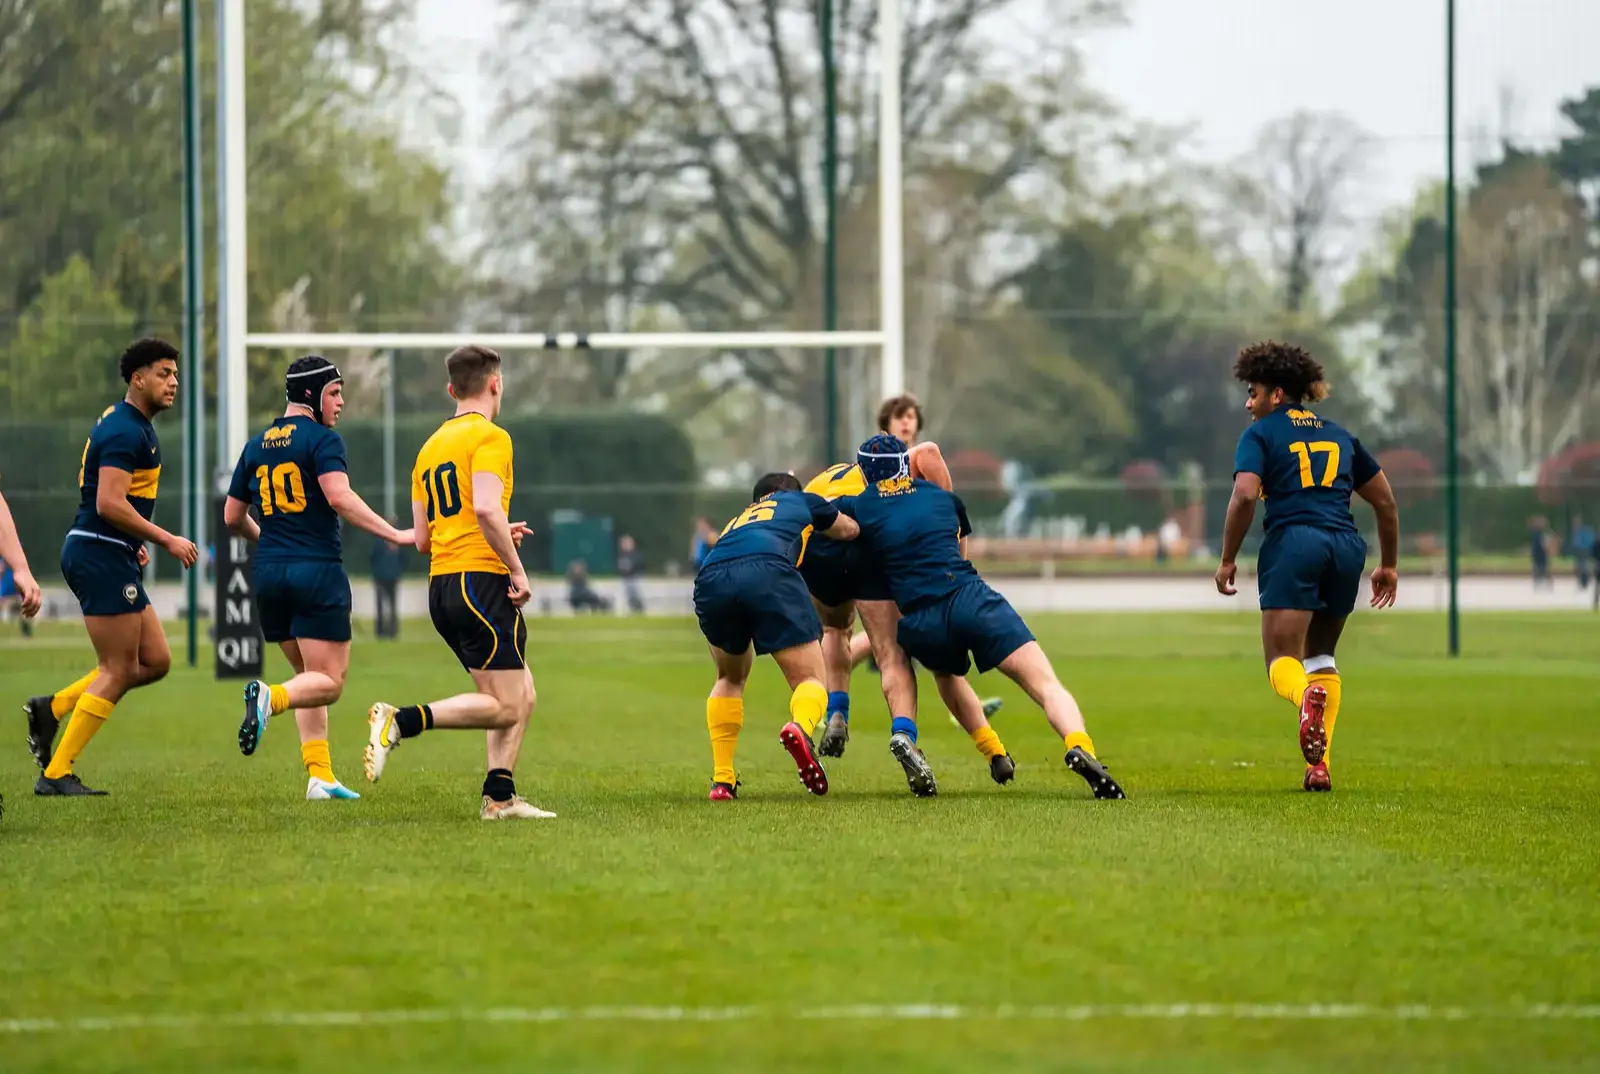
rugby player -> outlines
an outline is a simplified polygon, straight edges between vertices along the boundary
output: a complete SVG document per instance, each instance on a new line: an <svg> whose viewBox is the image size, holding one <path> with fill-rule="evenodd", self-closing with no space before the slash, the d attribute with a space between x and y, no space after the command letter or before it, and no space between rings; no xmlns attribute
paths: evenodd
<svg viewBox="0 0 1600 1074"><path fill-rule="evenodd" d="M1234 488L1226 515L1221 561L1214 580L1220 594L1236 594L1236 559L1252 521L1257 499L1265 499L1264 540L1257 559L1264 656L1272 689L1299 709L1299 743L1306 765L1302 787L1308 791L1332 790L1327 757L1342 698L1342 682L1334 653L1361 586L1367 549L1349 510L1352 492L1367 501L1375 511L1381 563L1371 576L1371 607L1392 607L1396 596L1399 519L1393 491L1374 457L1348 432L1308 408L1328 395L1323 368L1301 347L1269 341L1243 348L1234 364L1234 377L1247 385L1246 407L1254 420L1241 437L1236 451Z"/></svg>
<svg viewBox="0 0 1600 1074"><path fill-rule="evenodd" d="M334 429L344 406L342 374L331 361L319 355L307 355L291 363L285 377L286 408L282 417L246 445L237 462L224 508L224 523L259 546L254 558L255 598L265 641L279 645L296 674L277 686L254 680L244 688L244 714L237 737L242 754L252 756L271 717L293 708L301 740L301 755L308 777L306 800L354 799L360 796L342 785L332 770L328 737L328 707L340 699L348 671L351 635L351 589L342 561L340 518L390 543L413 543L413 531L399 531L372 510L350 486L344 441ZM253 505L259 510L260 523L248 513Z"/></svg>
<svg viewBox="0 0 1600 1074"><path fill-rule="evenodd" d="M997 668L1028 692L1064 741L1066 765L1086 781L1097 798L1123 798L1123 791L1098 760L1077 703L1057 677L1047 656L1014 608L984 581L966 558L966 537L972 531L961 499L930 481L911 476L909 450L900 439L882 433L863 443L856 457L868 487L859 495L837 501L840 511L858 520L863 547L870 550L901 614L897 630L899 648L931 671L948 701L954 679L963 678L975 661L980 673Z"/></svg>
<svg viewBox="0 0 1600 1074"><path fill-rule="evenodd" d="M503 401L502 357L490 348L468 344L447 356L448 391L457 410L423 445L413 469L412 508L416 549L430 555L429 611L436 630L474 681L475 691L429 703L397 707L380 701L371 707L364 767L369 782L381 778L390 753L403 741L436 729L484 729L487 733L487 772L483 783L480 815L483 820L553 818L556 814L540 809L517 794L513 773L536 697L533 679L525 660L526 628L521 612L532 592L517 550L528 527L507 517L513 489L513 449L510 435L495 423Z"/></svg>
<svg viewBox="0 0 1600 1074"><path fill-rule="evenodd" d="M755 655L772 655L792 691L789 706L791 718L780 731L780 742L795 761L802 782L813 795L827 794L828 782L812 739L827 710L827 693L823 686L824 666L820 645L821 625L797 566L803 563L813 532L848 542L856 536L859 527L821 496L803 492L799 481L787 472L764 475L753 488L751 504L726 525L695 578L694 603L699 627L709 646L718 676L705 706L713 757L712 801L736 799L739 782L733 760L744 719L744 690Z"/></svg>
<svg viewBox="0 0 1600 1074"><path fill-rule="evenodd" d="M936 777L917 743L915 670L895 641L895 625L900 615L871 559L860 550L820 540L801 569L824 626L823 646L829 694L828 719L818 750L825 756L842 757L849 737L849 684L853 667L874 652L891 721L890 752L901 764L911 790L920 797L937 794ZM969 733L980 753L989 761L992 778L1003 784L1014 777L1015 765L986 719L1001 707L999 699L979 700L967 680L947 680L941 689L954 721ZM830 500L859 494L866 486L858 465L843 462L828 468L805 488ZM913 395L902 395L887 400L878 411L879 430L898 427L914 437L921 427L921 406ZM910 471L950 491L952 480L937 445L930 442L917 445L910 453ZM852 626L858 611L865 629L863 636L852 638Z"/></svg>
<svg viewBox="0 0 1600 1074"><path fill-rule="evenodd" d="M151 419L176 403L179 350L161 339L143 338L130 345L119 358L119 372L128 386L124 399L103 412L86 441L79 472L80 507L62 546L61 571L79 602L98 667L52 695L33 697L27 704L30 751L43 770L34 790L39 796L99 796L108 792L87 787L74 772L75 762L126 692L162 679L170 669L170 650L158 617L143 586L142 571L149 559L144 542L156 543L188 569L199 559L195 544L153 523L161 469L160 447ZM72 714L59 745L54 742L60 719Z"/></svg>

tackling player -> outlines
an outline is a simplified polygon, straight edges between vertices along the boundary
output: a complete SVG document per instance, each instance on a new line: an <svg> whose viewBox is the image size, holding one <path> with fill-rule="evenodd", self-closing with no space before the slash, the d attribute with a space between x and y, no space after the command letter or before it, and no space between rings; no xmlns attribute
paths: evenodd
<svg viewBox="0 0 1600 1074"><path fill-rule="evenodd" d="M80 605L97 658L97 668L53 695L34 697L27 704L30 751L44 770L34 789L39 796L93 796L108 793L85 786L74 772L75 761L127 692L162 679L170 669L170 651L161 624L142 584L142 567L149 561L143 542L155 542L189 569L199 556L194 543L153 523L162 461L152 417L174 405L178 384L178 349L160 339L146 338L133 343L120 357L119 370L128 388L123 400L103 412L86 441L79 474L80 508L64 542L61 557L62 573ZM54 744L60 718L72 714L59 746Z"/></svg>
<svg viewBox="0 0 1600 1074"><path fill-rule="evenodd" d="M504 389L500 354L486 347L470 345L455 349L446 360L449 394L457 402L456 413L423 444L413 470L412 503L416 549L430 554L429 610L434 626L473 681L476 691L429 703L398 708L380 701L371 707L364 765L368 780L380 779L390 753L403 741L433 729L484 729L487 733L487 766L480 815L483 820L549 818L556 816L526 801L515 791L514 770L525 731L536 701L533 679L525 661L526 627L520 610L532 593L517 551L527 527L507 520L513 488L513 450L510 435L494 422L501 409Z"/></svg>
<svg viewBox="0 0 1600 1074"><path fill-rule="evenodd" d="M961 499L928 480L911 477L908 448L896 438L883 433L866 441L858 451L858 463L869 486L859 496L839 501L840 510L855 517L861 528L861 542L872 551L901 615L897 641L906 654L930 669L946 699L953 680L964 676L975 661L980 673L997 668L1028 692L1064 741L1066 765L1086 781L1097 798L1124 798L1121 788L1096 758L1078 704L1058 679L1047 656L1014 608L984 581L966 558L966 536L972 531Z"/></svg>
<svg viewBox="0 0 1600 1074"><path fill-rule="evenodd" d="M802 491L798 480L785 472L762 476L753 489L751 505L728 523L697 574L694 587L695 613L718 672L705 708L714 766L710 800L734 800L739 783L733 759L744 718L743 694L755 655L772 655L791 689L790 720L780 731L780 742L796 763L802 783L815 795L827 794L828 783L811 738L827 711L820 624L797 566L803 562L813 532L851 541L859 528L823 497Z"/></svg>
<svg viewBox="0 0 1600 1074"><path fill-rule="evenodd" d="M1381 560L1371 579L1371 607L1391 607L1396 597L1399 519L1392 488L1376 461L1350 433L1307 408L1328 395L1322 366L1300 347L1269 341L1243 348L1234 365L1234 377L1247 385L1247 408L1254 420L1241 437L1236 451L1234 488L1226 516L1221 562L1214 579L1220 594L1236 594L1237 556L1253 519L1256 499L1265 499L1264 539L1257 561L1264 655L1272 688L1299 709L1299 740L1306 766L1303 785L1306 791L1331 791L1327 756L1342 697L1342 681L1333 654L1358 595L1368 550L1349 511L1352 492L1370 503L1376 516Z"/></svg>
<svg viewBox="0 0 1600 1074"><path fill-rule="evenodd" d="M413 532L395 530L350 487L344 441L334 429L344 406L342 375L330 360L310 354L291 363L285 377L286 408L283 417L246 445L237 462L223 512L227 527L258 544L254 565L256 602L265 641L278 644L296 674L277 686L256 679L244 688L244 715L238 734L240 751L250 757L271 717L294 708L307 780L307 800L354 799L360 796L342 785L332 770L328 738L328 707L340 699L348 671L351 634L351 590L341 555L340 518L389 543L413 543ZM253 504L260 512L259 524L248 512Z"/></svg>

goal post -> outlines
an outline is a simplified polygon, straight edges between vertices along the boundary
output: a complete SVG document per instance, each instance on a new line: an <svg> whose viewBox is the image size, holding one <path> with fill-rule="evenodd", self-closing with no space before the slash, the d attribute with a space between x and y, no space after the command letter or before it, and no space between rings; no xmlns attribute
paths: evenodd
<svg viewBox="0 0 1600 1074"><path fill-rule="evenodd" d="M406 333L252 333L247 322L247 142L245 98L245 0L216 0L220 61L218 67L219 124L218 140L219 258L217 409L218 460L233 459L248 439L247 352L252 347L321 349L362 348L447 349L470 341L505 350L652 348L782 348L877 347L881 352L879 388L884 398L904 391L903 179L901 93L903 27L901 0L879 0L879 105L880 327L873 331L761 331L662 333L567 332L550 334L442 332Z"/></svg>

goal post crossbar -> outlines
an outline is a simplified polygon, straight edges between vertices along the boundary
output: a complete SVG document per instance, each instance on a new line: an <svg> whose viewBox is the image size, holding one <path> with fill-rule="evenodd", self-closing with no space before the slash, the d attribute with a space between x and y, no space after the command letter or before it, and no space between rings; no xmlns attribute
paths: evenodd
<svg viewBox="0 0 1600 1074"><path fill-rule="evenodd" d="M297 333L247 333L244 340L246 347L319 351L366 349L373 350L450 349L467 344L477 344L498 350L579 349L609 350L638 348L687 350L868 348L884 346L885 338L883 331L810 331L590 333L475 333L459 332Z"/></svg>

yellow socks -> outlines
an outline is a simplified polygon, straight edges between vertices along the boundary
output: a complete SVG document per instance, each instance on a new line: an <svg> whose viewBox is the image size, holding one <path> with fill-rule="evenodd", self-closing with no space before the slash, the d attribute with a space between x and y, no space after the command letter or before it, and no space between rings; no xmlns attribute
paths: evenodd
<svg viewBox="0 0 1600 1074"><path fill-rule="evenodd" d="M277 715L287 710L290 706L289 694L286 685L274 685L269 687L269 707L271 715Z"/></svg>
<svg viewBox="0 0 1600 1074"><path fill-rule="evenodd" d="M51 703L52 713L58 721L72 713L79 699L98 675L98 669L94 669L82 677L53 695Z"/></svg>
<svg viewBox="0 0 1600 1074"><path fill-rule="evenodd" d="M1342 694L1342 681L1338 671L1319 671L1309 674L1309 683L1320 685L1326 690L1327 698L1323 719L1327 742L1327 751L1331 754L1331 745L1336 721L1338 716ZM1327 762L1326 754L1323 761Z"/></svg>
<svg viewBox="0 0 1600 1074"><path fill-rule="evenodd" d="M326 739L302 742L301 749L303 762L309 776L327 783L337 782L331 767L329 744Z"/></svg>
<svg viewBox="0 0 1600 1074"><path fill-rule="evenodd" d="M61 741L55 751L51 761L44 774L48 779L58 779L72 773L74 763L88 743L99 730L114 709L114 702L86 693L79 697Z"/></svg>
<svg viewBox="0 0 1600 1074"><path fill-rule="evenodd" d="M808 680L796 687L791 697L789 709L793 721L798 724L808 737L814 735L816 729L825 717L827 705L827 693L821 684Z"/></svg>
<svg viewBox="0 0 1600 1074"><path fill-rule="evenodd" d="M972 732L970 736L979 752L986 758L1003 755L1006 751L997 733L992 727L986 726Z"/></svg>
<svg viewBox="0 0 1600 1074"><path fill-rule="evenodd" d="M744 719L742 698L709 697L706 706L706 719L712 747L714 770L713 781L733 786L737 780L734 759L737 742Z"/></svg>
<svg viewBox="0 0 1600 1074"><path fill-rule="evenodd" d="M1275 692L1298 708L1302 703L1309 680L1303 664L1300 660L1292 657L1279 657L1270 664L1269 671L1269 679Z"/></svg>
<svg viewBox="0 0 1600 1074"><path fill-rule="evenodd" d="M1092 757L1096 756L1094 747L1089 735L1085 732L1073 732L1064 737L1065 749L1070 752L1073 748L1081 748Z"/></svg>

